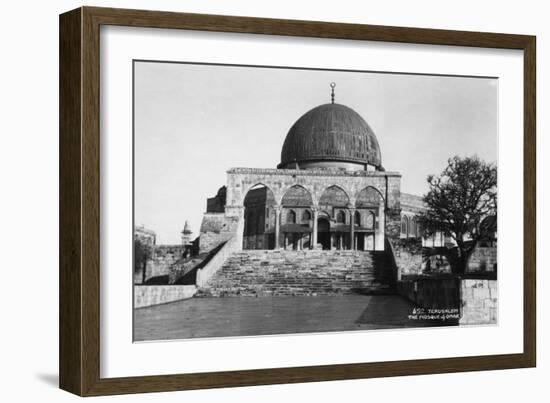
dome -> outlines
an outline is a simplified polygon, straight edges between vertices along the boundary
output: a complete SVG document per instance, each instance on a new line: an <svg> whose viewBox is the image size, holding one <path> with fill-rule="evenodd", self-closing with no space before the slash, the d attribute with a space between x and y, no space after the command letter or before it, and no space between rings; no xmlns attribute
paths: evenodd
<svg viewBox="0 0 550 403"><path fill-rule="evenodd" d="M344 105L333 103L318 106L309 111L297 120L290 129L284 142L281 154L281 162L277 168L294 168L298 165L301 169L329 167L351 169L366 169L368 165L382 171L380 147L373 131L364 119L352 109Z"/></svg>

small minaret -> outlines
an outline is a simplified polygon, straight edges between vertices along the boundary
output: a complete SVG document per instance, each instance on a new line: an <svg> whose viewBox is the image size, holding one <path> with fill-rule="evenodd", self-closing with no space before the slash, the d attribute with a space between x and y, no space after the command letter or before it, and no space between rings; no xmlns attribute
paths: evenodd
<svg viewBox="0 0 550 403"><path fill-rule="evenodd" d="M192 244L191 239L192 232L190 228L190 226L187 220L186 219L183 231L181 232L182 234L182 243L184 246L188 246Z"/></svg>

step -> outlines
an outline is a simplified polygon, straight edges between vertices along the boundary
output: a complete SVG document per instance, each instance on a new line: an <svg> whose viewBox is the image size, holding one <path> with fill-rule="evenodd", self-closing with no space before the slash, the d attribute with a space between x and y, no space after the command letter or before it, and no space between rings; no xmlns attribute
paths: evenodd
<svg viewBox="0 0 550 403"><path fill-rule="evenodd" d="M394 287L392 258L383 252L343 251L323 251L247 250L233 253L221 268L200 291L199 295L229 296L248 295L308 295L341 294L357 292L386 292Z"/></svg>

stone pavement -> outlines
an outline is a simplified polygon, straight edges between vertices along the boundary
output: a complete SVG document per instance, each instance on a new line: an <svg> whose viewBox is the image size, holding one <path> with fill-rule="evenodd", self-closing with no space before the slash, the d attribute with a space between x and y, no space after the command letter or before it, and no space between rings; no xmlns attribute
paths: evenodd
<svg viewBox="0 0 550 403"><path fill-rule="evenodd" d="M408 320L408 315L412 313L414 306L399 295L384 295L372 296L355 294L338 296L292 296L256 297L194 298L158 306L136 309L134 316L134 341L219 337L264 335L396 328L440 326L456 325L451 322Z"/></svg>

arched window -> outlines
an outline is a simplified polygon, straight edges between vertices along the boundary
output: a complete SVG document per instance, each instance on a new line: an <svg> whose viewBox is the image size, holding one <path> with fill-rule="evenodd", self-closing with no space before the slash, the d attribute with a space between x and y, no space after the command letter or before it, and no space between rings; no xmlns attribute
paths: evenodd
<svg viewBox="0 0 550 403"><path fill-rule="evenodd" d="M414 217L410 220L410 222L409 235L412 237L416 237L416 221Z"/></svg>
<svg viewBox="0 0 550 403"><path fill-rule="evenodd" d="M354 215L354 219L355 225L360 226L361 226L361 215L359 211L356 211Z"/></svg>
<svg viewBox="0 0 550 403"><path fill-rule="evenodd" d="M336 222L339 223L344 223L345 225L345 214L343 210L338 210L337 214L336 215Z"/></svg>
<svg viewBox="0 0 550 403"><path fill-rule="evenodd" d="M408 220L406 216L403 216L401 222L401 233L405 235L407 235L408 231Z"/></svg>
<svg viewBox="0 0 550 403"><path fill-rule="evenodd" d="M368 229L374 229L375 223L375 214L372 212L368 212L366 219L365 227Z"/></svg>
<svg viewBox="0 0 550 403"><path fill-rule="evenodd" d="M293 210L289 210L287 214L287 217L286 222L289 223L296 223L296 214Z"/></svg>
<svg viewBox="0 0 550 403"><path fill-rule="evenodd" d="M302 215L302 221L308 221L312 219L311 214L309 210L304 210L303 214Z"/></svg>

